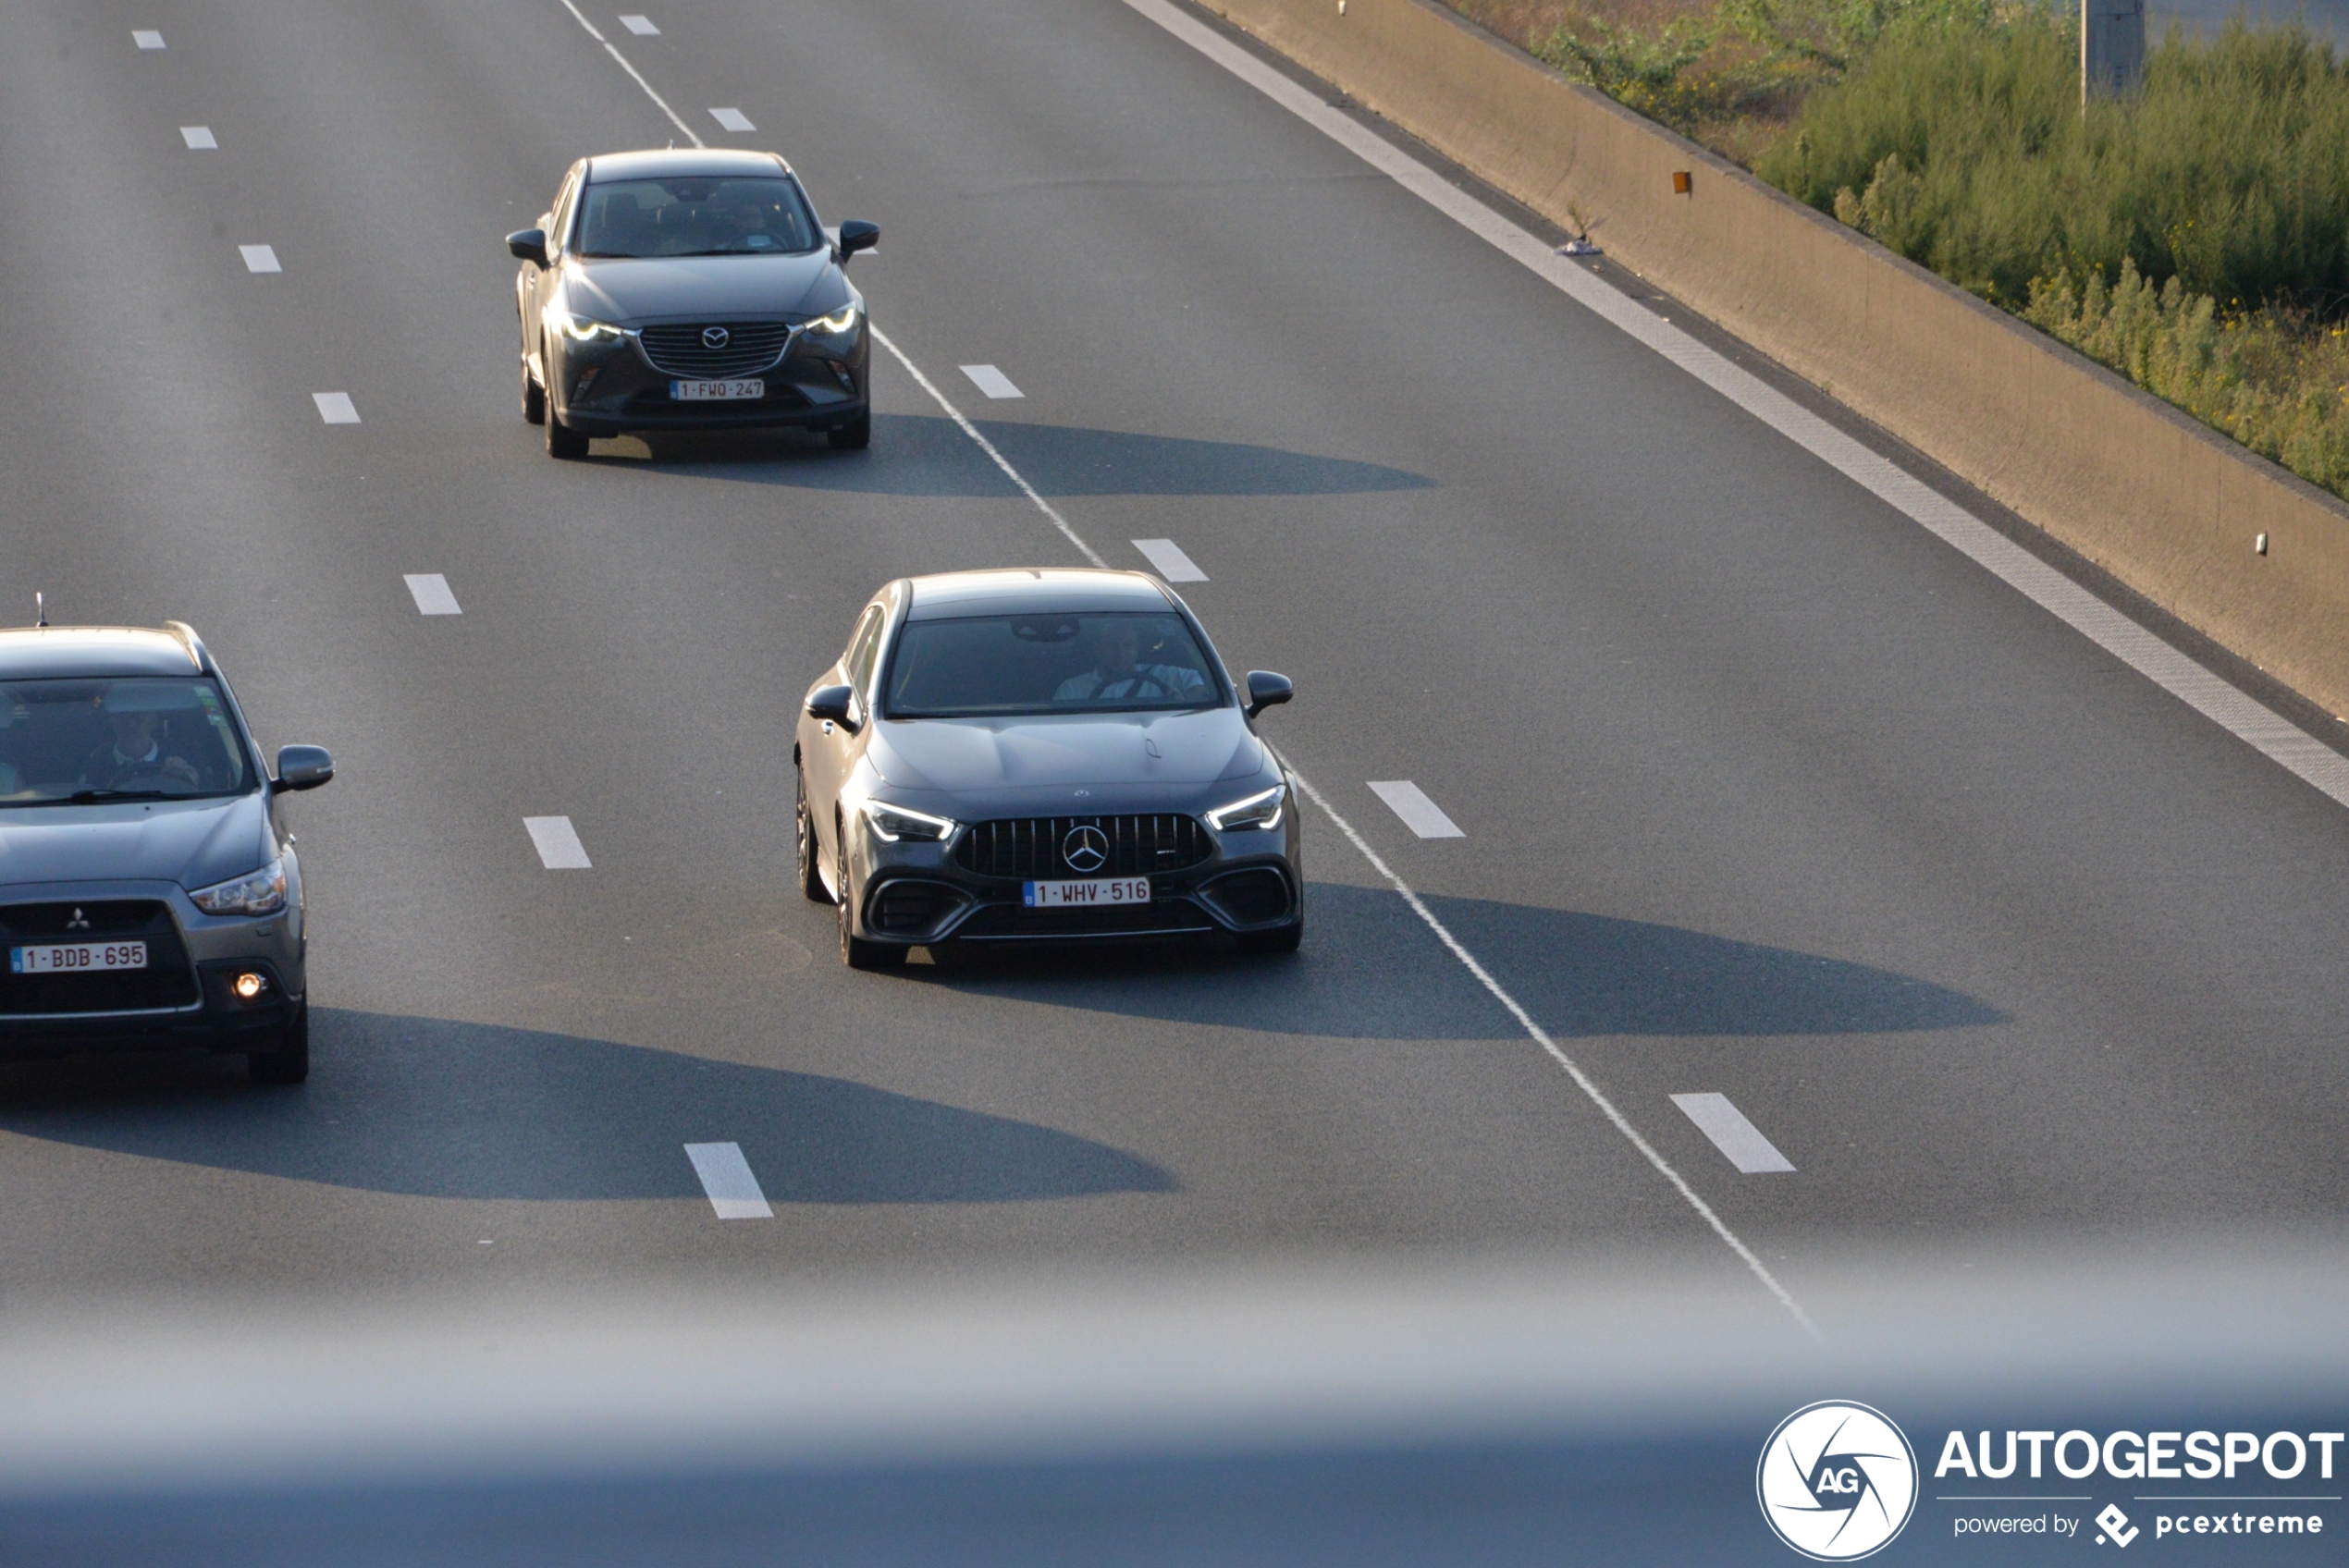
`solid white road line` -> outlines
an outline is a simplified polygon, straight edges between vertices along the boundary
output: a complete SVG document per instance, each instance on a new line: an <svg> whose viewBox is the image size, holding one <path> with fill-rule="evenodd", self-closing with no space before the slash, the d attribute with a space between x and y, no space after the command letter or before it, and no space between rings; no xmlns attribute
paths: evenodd
<svg viewBox="0 0 2349 1568"><path fill-rule="evenodd" d="M214 133L209 127L203 126L179 127L186 147L191 150L215 150L218 145Z"/></svg>
<svg viewBox="0 0 2349 1568"><path fill-rule="evenodd" d="M249 272L255 274L269 274L279 273L283 270L271 246L265 245L240 245L239 249Z"/></svg>
<svg viewBox="0 0 2349 1568"><path fill-rule="evenodd" d="M683 1145L719 1219L772 1219L774 1214L737 1144L730 1143L690 1144Z"/></svg>
<svg viewBox="0 0 2349 1568"><path fill-rule="evenodd" d="M2349 806L2349 759L2261 704L2016 545L1974 515L1650 312L1523 227L1452 185L1417 159L1162 0L1124 0L1130 7L1315 128L1480 238L1875 495L2170 693L2338 802Z"/></svg>
<svg viewBox="0 0 2349 1568"><path fill-rule="evenodd" d="M1170 539L1138 539L1131 542L1137 550L1147 557L1162 579L1169 582L1209 582L1208 576Z"/></svg>
<svg viewBox="0 0 2349 1568"><path fill-rule="evenodd" d="M1465 834L1416 784L1409 780L1369 781L1368 788L1379 796L1420 839L1464 838Z"/></svg>
<svg viewBox="0 0 2349 1568"><path fill-rule="evenodd" d="M1749 1174L1793 1172L1796 1169L1724 1095L1716 1093L1672 1094L1671 1099L1740 1172Z"/></svg>
<svg viewBox="0 0 2349 1568"><path fill-rule="evenodd" d="M1290 769L1299 788L1335 826L1452 953L1570 1078L1617 1131L1637 1150L1810 1335L1821 1337L1808 1315L1759 1258L1629 1121L1580 1067L1433 914L1418 896L1310 783ZM1091 564L1102 568L1106 562L966 419L907 355L876 327L867 327L872 336ZM571 0L561 2L696 146L703 145L617 50L590 25Z"/></svg>
<svg viewBox="0 0 2349 1568"><path fill-rule="evenodd" d="M872 337L895 359L967 436L971 439L1092 565L1105 568L1107 563L1004 458L998 448L945 397L941 390L890 337L867 324Z"/></svg>
<svg viewBox="0 0 2349 1568"><path fill-rule="evenodd" d="M660 29L643 14L624 14L616 18L631 33L637 36L658 36Z"/></svg>
<svg viewBox="0 0 2349 1568"><path fill-rule="evenodd" d="M164 37L160 31L148 30L133 30L134 45L141 50L162 50L166 48Z"/></svg>
<svg viewBox="0 0 2349 1568"><path fill-rule="evenodd" d="M958 367L990 399L1015 399L1024 398L1024 394L1004 374L992 364L976 364Z"/></svg>
<svg viewBox="0 0 2349 1568"><path fill-rule="evenodd" d="M421 614L427 616L452 616L461 614L461 607L442 573L405 573L404 580Z"/></svg>
<svg viewBox="0 0 2349 1568"><path fill-rule="evenodd" d="M323 422L328 424L357 424L362 422L351 397L346 392L335 391L312 393Z"/></svg>
<svg viewBox="0 0 2349 1568"><path fill-rule="evenodd" d="M712 107L708 111L724 130L738 133L756 131L756 126L740 109L733 107Z"/></svg>
<svg viewBox="0 0 2349 1568"><path fill-rule="evenodd" d="M546 869L590 869L592 864L568 815L524 817L523 822Z"/></svg>

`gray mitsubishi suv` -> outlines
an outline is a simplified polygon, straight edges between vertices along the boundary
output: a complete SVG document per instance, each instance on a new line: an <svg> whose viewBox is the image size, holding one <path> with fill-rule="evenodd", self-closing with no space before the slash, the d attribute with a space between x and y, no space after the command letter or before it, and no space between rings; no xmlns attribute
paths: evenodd
<svg viewBox="0 0 2349 1568"><path fill-rule="evenodd" d="M176 621L162 629L38 627L0 630L0 1059L92 1049L194 1047L246 1055L251 1077L268 1083L301 1083L309 1072L303 905L298 862L277 803L282 792L315 788L333 777L332 757L316 746L283 748L272 778L225 680L193 630Z"/></svg>

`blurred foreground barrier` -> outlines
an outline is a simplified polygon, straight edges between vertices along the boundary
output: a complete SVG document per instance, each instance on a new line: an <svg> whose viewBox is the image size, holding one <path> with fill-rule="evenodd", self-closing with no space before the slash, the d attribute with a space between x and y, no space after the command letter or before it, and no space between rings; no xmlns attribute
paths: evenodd
<svg viewBox="0 0 2349 1568"><path fill-rule="evenodd" d="M1588 231L1608 254L1966 480L2197 630L2338 716L2349 705L2349 507L2004 313L1606 98L1500 43L1430 0L1202 0L1209 7L1556 224Z"/></svg>

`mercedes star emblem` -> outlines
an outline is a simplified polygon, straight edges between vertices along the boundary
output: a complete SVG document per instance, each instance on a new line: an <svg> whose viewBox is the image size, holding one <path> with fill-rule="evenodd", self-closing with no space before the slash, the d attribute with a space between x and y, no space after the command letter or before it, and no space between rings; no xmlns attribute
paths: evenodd
<svg viewBox="0 0 2349 1568"><path fill-rule="evenodd" d="M701 340L705 348L712 349L722 349L730 341L730 331L722 326L713 325L704 328L701 334Z"/></svg>
<svg viewBox="0 0 2349 1568"><path fill-rule="evenodd" d="M1070 868L1080 873L1091 873L1101 869L1108 863L1110 848L1109 839L1101 828L1088 825L1082 825L1070 828L1062 841L1062 856Z"/></svg>

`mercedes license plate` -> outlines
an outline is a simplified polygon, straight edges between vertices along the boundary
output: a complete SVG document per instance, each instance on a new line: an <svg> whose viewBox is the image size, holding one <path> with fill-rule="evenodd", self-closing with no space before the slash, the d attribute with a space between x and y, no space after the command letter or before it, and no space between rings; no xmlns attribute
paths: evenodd
<svg viewBox="0 0 2349 1568"><path fill-rule="evenodd" d="M670 391L671 400L718 400L759 399L766 396L763 379L734 379L736 380L671 381Z"/></svg>
<svg viewBox="0 0 2349 1568"><path fill-rule="evenodd" d="M85 943L15 947L10 949L11 973L22 974L43 974L100 971L142 969L148 966L148 949L143 941Z"/></svg>
<svg viewBox="0 0 2349 1568"><path fill-rule="evenodd" d="M1031 881L1024 883L1024 905L1033 908L1079 907L1096 905L1148 903L1151 900L1150 882L1145 877L1054 881Z"/></svg>

